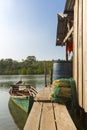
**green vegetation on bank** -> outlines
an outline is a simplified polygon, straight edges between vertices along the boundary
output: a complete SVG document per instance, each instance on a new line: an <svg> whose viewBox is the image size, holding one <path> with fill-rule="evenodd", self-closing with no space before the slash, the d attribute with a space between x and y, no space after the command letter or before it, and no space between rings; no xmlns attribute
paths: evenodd
<svg viewBox="0 0 87 130"><path fill-rule="evenodd" d="M14 60L9 58L7 59L1 59L0 62L0 75L23 75L38 74L44 74L44 66L46 66L46 70L47 74L49 74L52 68L52 66L53 62L51 61L44 61L46 62L42 61L37 61L35 56L29 56L24 60L23 60L20 62Z"/></svg>

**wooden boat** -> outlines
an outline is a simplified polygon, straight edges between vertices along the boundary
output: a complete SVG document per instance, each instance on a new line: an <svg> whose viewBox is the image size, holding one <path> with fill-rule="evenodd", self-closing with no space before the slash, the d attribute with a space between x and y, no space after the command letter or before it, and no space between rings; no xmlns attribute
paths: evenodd
<svg viewBox="0 0 87 130"><path fill-rule="evenodd" d="M21 81L18 81L18 82L12 85L11 86L10 90L9 91L10 96L12 101L19 107L26 112L29 113L33 104L35 95L37 94L37 91L34 89L35 88L25 82Z"/></svg>
<svg viewBox="0 0 87 130"><path fill-rule="evenodd" d="M29 84L25 83L27 82L21 81L19 81L15 84L11 85L9 92L10 96L14 98L26 98L30 96L34 96L38 93L37 92L34 88L35 87L33 87Z"/></svg>
<svg viewBox="0 0 87 130"><path fill-rule="evenodd" d="M9 98L8 106L9 110L10 113L15 123L20 130L23 130L25 124L28 116L28 113L27 113L18 107L18 105L14 103L15 102L11 99L13 98Z"/></svg>

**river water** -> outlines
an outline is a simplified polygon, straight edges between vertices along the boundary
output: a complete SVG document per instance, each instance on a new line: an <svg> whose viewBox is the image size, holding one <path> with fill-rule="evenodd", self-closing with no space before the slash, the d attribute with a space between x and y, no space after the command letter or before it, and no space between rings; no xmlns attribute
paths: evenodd
<svg viewBox="0 0 87 130"><path fill-rule="evenodd" d="M8 75L10 76L6 75L2 75L4 76L0 76L0 130L23 130L23 128L27 119L27 117L28 115L21 110L10 101L10 97L8 92L9 92L10 85L20 80L21 79L26 82L30 84L36 88L38 90L42 89L45 85L45 79L44 75ZM47 76L47 85L49 85L49 76Z"/></svg>

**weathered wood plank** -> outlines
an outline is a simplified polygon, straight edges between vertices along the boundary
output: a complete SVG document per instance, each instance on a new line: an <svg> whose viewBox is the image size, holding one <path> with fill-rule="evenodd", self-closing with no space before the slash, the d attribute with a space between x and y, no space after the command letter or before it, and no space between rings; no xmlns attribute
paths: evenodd
<svg viewBox="0 0 87 130"><path fill-rule="evenodd" d="M78 71L77 73L78 69L78 56L77 58L78 54L77 52L78 48L78 45L77 47L78 39L77 41L78 35L78 2L80 1L76 0L75 2L74 11L75 12L74 15L74 29L73 36L74 34L73 45L73 75L76 85L76 87L78 87ZM78 90L79 89L77 89L77 90Z"/></svg>
<svg viewBox="0 0 87 130"><path fill-rule="evenodd" d="M35 102L33 105L33 107L30 113L24 128L24 130L38 130L39 126L40 117L42 105L42 103Z"/></svg>
<svg viewBox="0 0 87 130"><path fill-rule="evenodd" d="M27 120L26 124L24 128L24 130L30 130L28 129L33 130L58 130L56 129L61 130L76 130L76 128L70 116L66 107L66 106L58 104L59 103L50 103L52 102L48 103L44 102L45 99L46 100L47 98L47 101L50 93L50 89L48 88L43 89L45 90L40 91L40 93L38 93L38 98L36 99L41 98L39 99L44 100L41 102L37 102L37 100L36 101L33 105L32 109Z"/></svg>
<svg viewBox="0 0 87 130"><path fill-rule="evenodd" d="M79 0L78 5L78 18L77 16L78 22L78 33L77 31L78 37L77 36L78 40L77 38L78 43L77 48L78 46L77 50L77 54L78 58L77 57L78 67L78 73L77 71L78 75L78 98L79 104L82 108L83 106L83 83L82 85L83 81L83 63L82 65L83 61L83 53L82 55L83 51L82 48L83 50L83 44L82 46L83 40L83 33L82 35L83 31L83 13L82 15L83 11L82 5L83 6L82 0Z"/></svg>
<svg viewBox="0 0 87 130"><path fill-rule="evenodd" d="M77 129L74 124L71 118L65 105L61 105L56 103L52 105L54 105L54 107L55 115L57 127L58 127L58 130L77 130Z"/></svg>
<svg viewBox="0 0 87 130"><path fill-rule="evenodd" d="M63 44L66 42L69 37L73 32L73 25L67 34L63 41Z"/></svg>
<svg viewBox="0 0 87 130"><path fill-rule="evenodd" d="M38 93L35 98L35 101L50 101L50 98L51 88L47 87L48 88L45 88L38 92Z"/></svg>
<svg viewBox="0 0 87 130"><path fill-rule="evenodd" d="M83 64L82 62L83 66L83 86L82 84L83 90L83 107L86 113L87 113L87 0L82 0L83 2L83 44L82 42L83 46Z"/></svg>
<svg viewBox="0 0 87 130"><path fill-rule="evenodd" d="M40 126L40 130L56 130L54 118L53 110L52 103L43 103L43 107L41 121Z"/></svg>

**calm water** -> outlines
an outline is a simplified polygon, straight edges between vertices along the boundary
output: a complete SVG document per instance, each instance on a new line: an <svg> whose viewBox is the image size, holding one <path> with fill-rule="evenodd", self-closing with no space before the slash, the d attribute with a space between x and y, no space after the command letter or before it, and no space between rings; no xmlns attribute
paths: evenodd
<svg viewBox="0 0 87 130"><path fill-rule="evenodd" d="M2 75L4 76L0 76L0 130L23 130L24 125L26 121L28 115L22 111L16 106L11 101L8 93L10 86L10 84L12 84L20 80L21 78L24 82L25 81L33 86L38 90L42 89L45 85L45 80L44 75L28 75L24 76L14 75L6 76L8 75ZM48 81L47 85L49 85L49 76L47 76L47 83Z"/></svg>

